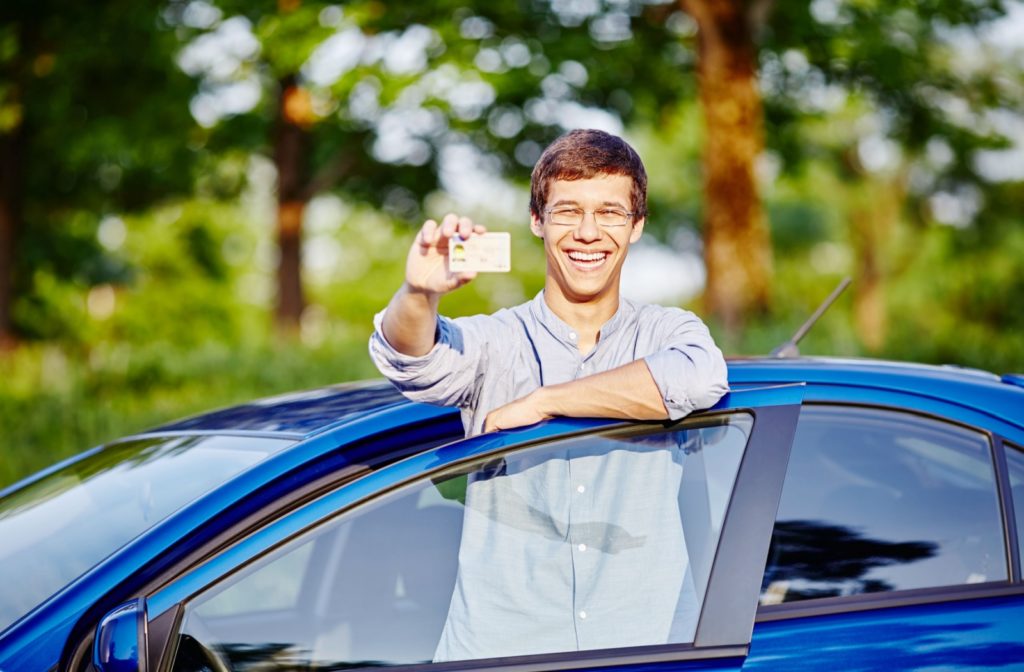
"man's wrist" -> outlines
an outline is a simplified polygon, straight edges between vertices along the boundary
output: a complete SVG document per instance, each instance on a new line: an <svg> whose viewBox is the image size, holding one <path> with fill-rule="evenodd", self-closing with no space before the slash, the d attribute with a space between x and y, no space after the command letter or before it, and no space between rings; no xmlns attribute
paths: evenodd
<svg viewBox="0 0 1024 672"><path fill-rule="evenodd" d="M415 286L407 280L403 283L400 291L411 298L424 301L429 308L435 312L439 304L440 299L443 293Z"/></svg>
<svg viewBox="0 0 1024 672"><path fill-rule="evenodd" d="M530 396L534 409L537 413L545 418L551 418L560 415L558 410L559 406L558 402L559 396L558 386L543 386L536 389Z"/></svg>

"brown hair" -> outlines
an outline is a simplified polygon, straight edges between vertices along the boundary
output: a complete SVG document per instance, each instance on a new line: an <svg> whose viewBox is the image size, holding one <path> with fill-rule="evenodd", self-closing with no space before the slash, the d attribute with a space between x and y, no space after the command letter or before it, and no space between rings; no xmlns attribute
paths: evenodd
<svg viewBox="0 0 1024 672"><path fill-rule="evenodd" d="M543 219L543 210L546 203L551 182L555 180L570 180L589 179L599 175L623 175L632 178L631 206L635 221L647 217L647 175L640 157L630 145L620 138L600 130L590 129L577 129L562 135L546 148L536 164L531 177L530 212L539 219Z"/></svg>

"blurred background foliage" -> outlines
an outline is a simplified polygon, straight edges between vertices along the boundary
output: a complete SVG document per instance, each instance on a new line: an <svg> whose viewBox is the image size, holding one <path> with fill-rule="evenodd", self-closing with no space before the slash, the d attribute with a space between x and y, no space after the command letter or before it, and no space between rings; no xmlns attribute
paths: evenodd
<svg viewBox="0 0 1024 672"><path fill-rule="evenodd" d="M95 443L202 410L259 396L377 375L364 352L373 317L398 286L411 235L423 219L458 210L514 237L514 273L480 278L441 303L449 316L489 311L530 298L543 286L543 251L526 228L528 173L544 145L569 127L598 127L625 135L643 155L650 175L650 233L631 253L624 282L629 296L692 308L706 316L727 355L763 355L787 338L844 275L855 283L801 344L806 354L879 357L984 368L1001 373L1024 368L1024 269L1024 8L1015 0L740 2L612 0L523 0L405 3L359 0L339 4L301 0L167 0L163 2L15 0L0 7L0 432L6 438L0 486ZM730 264L705 263L720 248Z"/></svg>

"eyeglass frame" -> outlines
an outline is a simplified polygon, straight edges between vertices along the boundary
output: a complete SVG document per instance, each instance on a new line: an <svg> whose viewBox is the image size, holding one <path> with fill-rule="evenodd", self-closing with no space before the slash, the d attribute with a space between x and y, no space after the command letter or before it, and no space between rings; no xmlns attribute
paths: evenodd
<svg viewBox="0 0 1024 672"><path fill-rule="evenodd" d="M551 221L549 216L557 208L545 208L543 211L548 218L551 224L558 226L573 226L577 227L582 225L587 214L593 215L595 224L599 227L605 229L609 228L616 229L624 227L635 217L635 211L624 211L625 219L622 224L608 225L600 224L597 220L596 213L604 207L597 210L589 211L579 208L562 206L558 209L567 209L578 210L582 213L579 220L576 224L569 224Z"/></svg>

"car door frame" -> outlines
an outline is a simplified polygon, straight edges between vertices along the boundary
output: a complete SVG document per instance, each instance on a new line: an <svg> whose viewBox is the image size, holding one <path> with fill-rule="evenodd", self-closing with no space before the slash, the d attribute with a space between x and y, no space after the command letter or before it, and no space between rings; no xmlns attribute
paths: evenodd
<svg viewBox="0 0 1024 672"><path fill-rule="evenodd" d="M959 584L837 597L761 606L755 619L758 623L843 614L858 611L867 611L1000 597L1014 597L1024 594L1024 582L1018 537L1022 531L1018 526L1024 522L1016 520L1006 457L1007 443L1024 446L1024 429L961 402L923 395L917 392L868 387L852 387L823 383L809 383L806 388L804 406L850 407L874 409L916 416L937 423L957 426L977 434L988 442L1007 564L1007 579L976 584Z"/></svg>
<svg viewBox="0 0 1024 672"><path fill-rule="evenodd" d="M557 419L522 429L476 436L420 453L360 477L295 510L291 510L242 539L219 554L169 580L147 597L150 670L162 670L169 666L185 605L196 595L305 532L397 490L469 462L549 442L634 427L649 430L652 425L661 425L666 431L691 419L741 411L753 416L753 425L726 513L694 642L687 644L537 655L494 660L396 666L398 670L500 669L520 670L578 669L665 662L712 661L720 669L731 662L738 670L749 648L763 571L805 386L797 383L742 390L726 395L715 407L674 423L629 423L589 419L577 420Z"/></svg>

